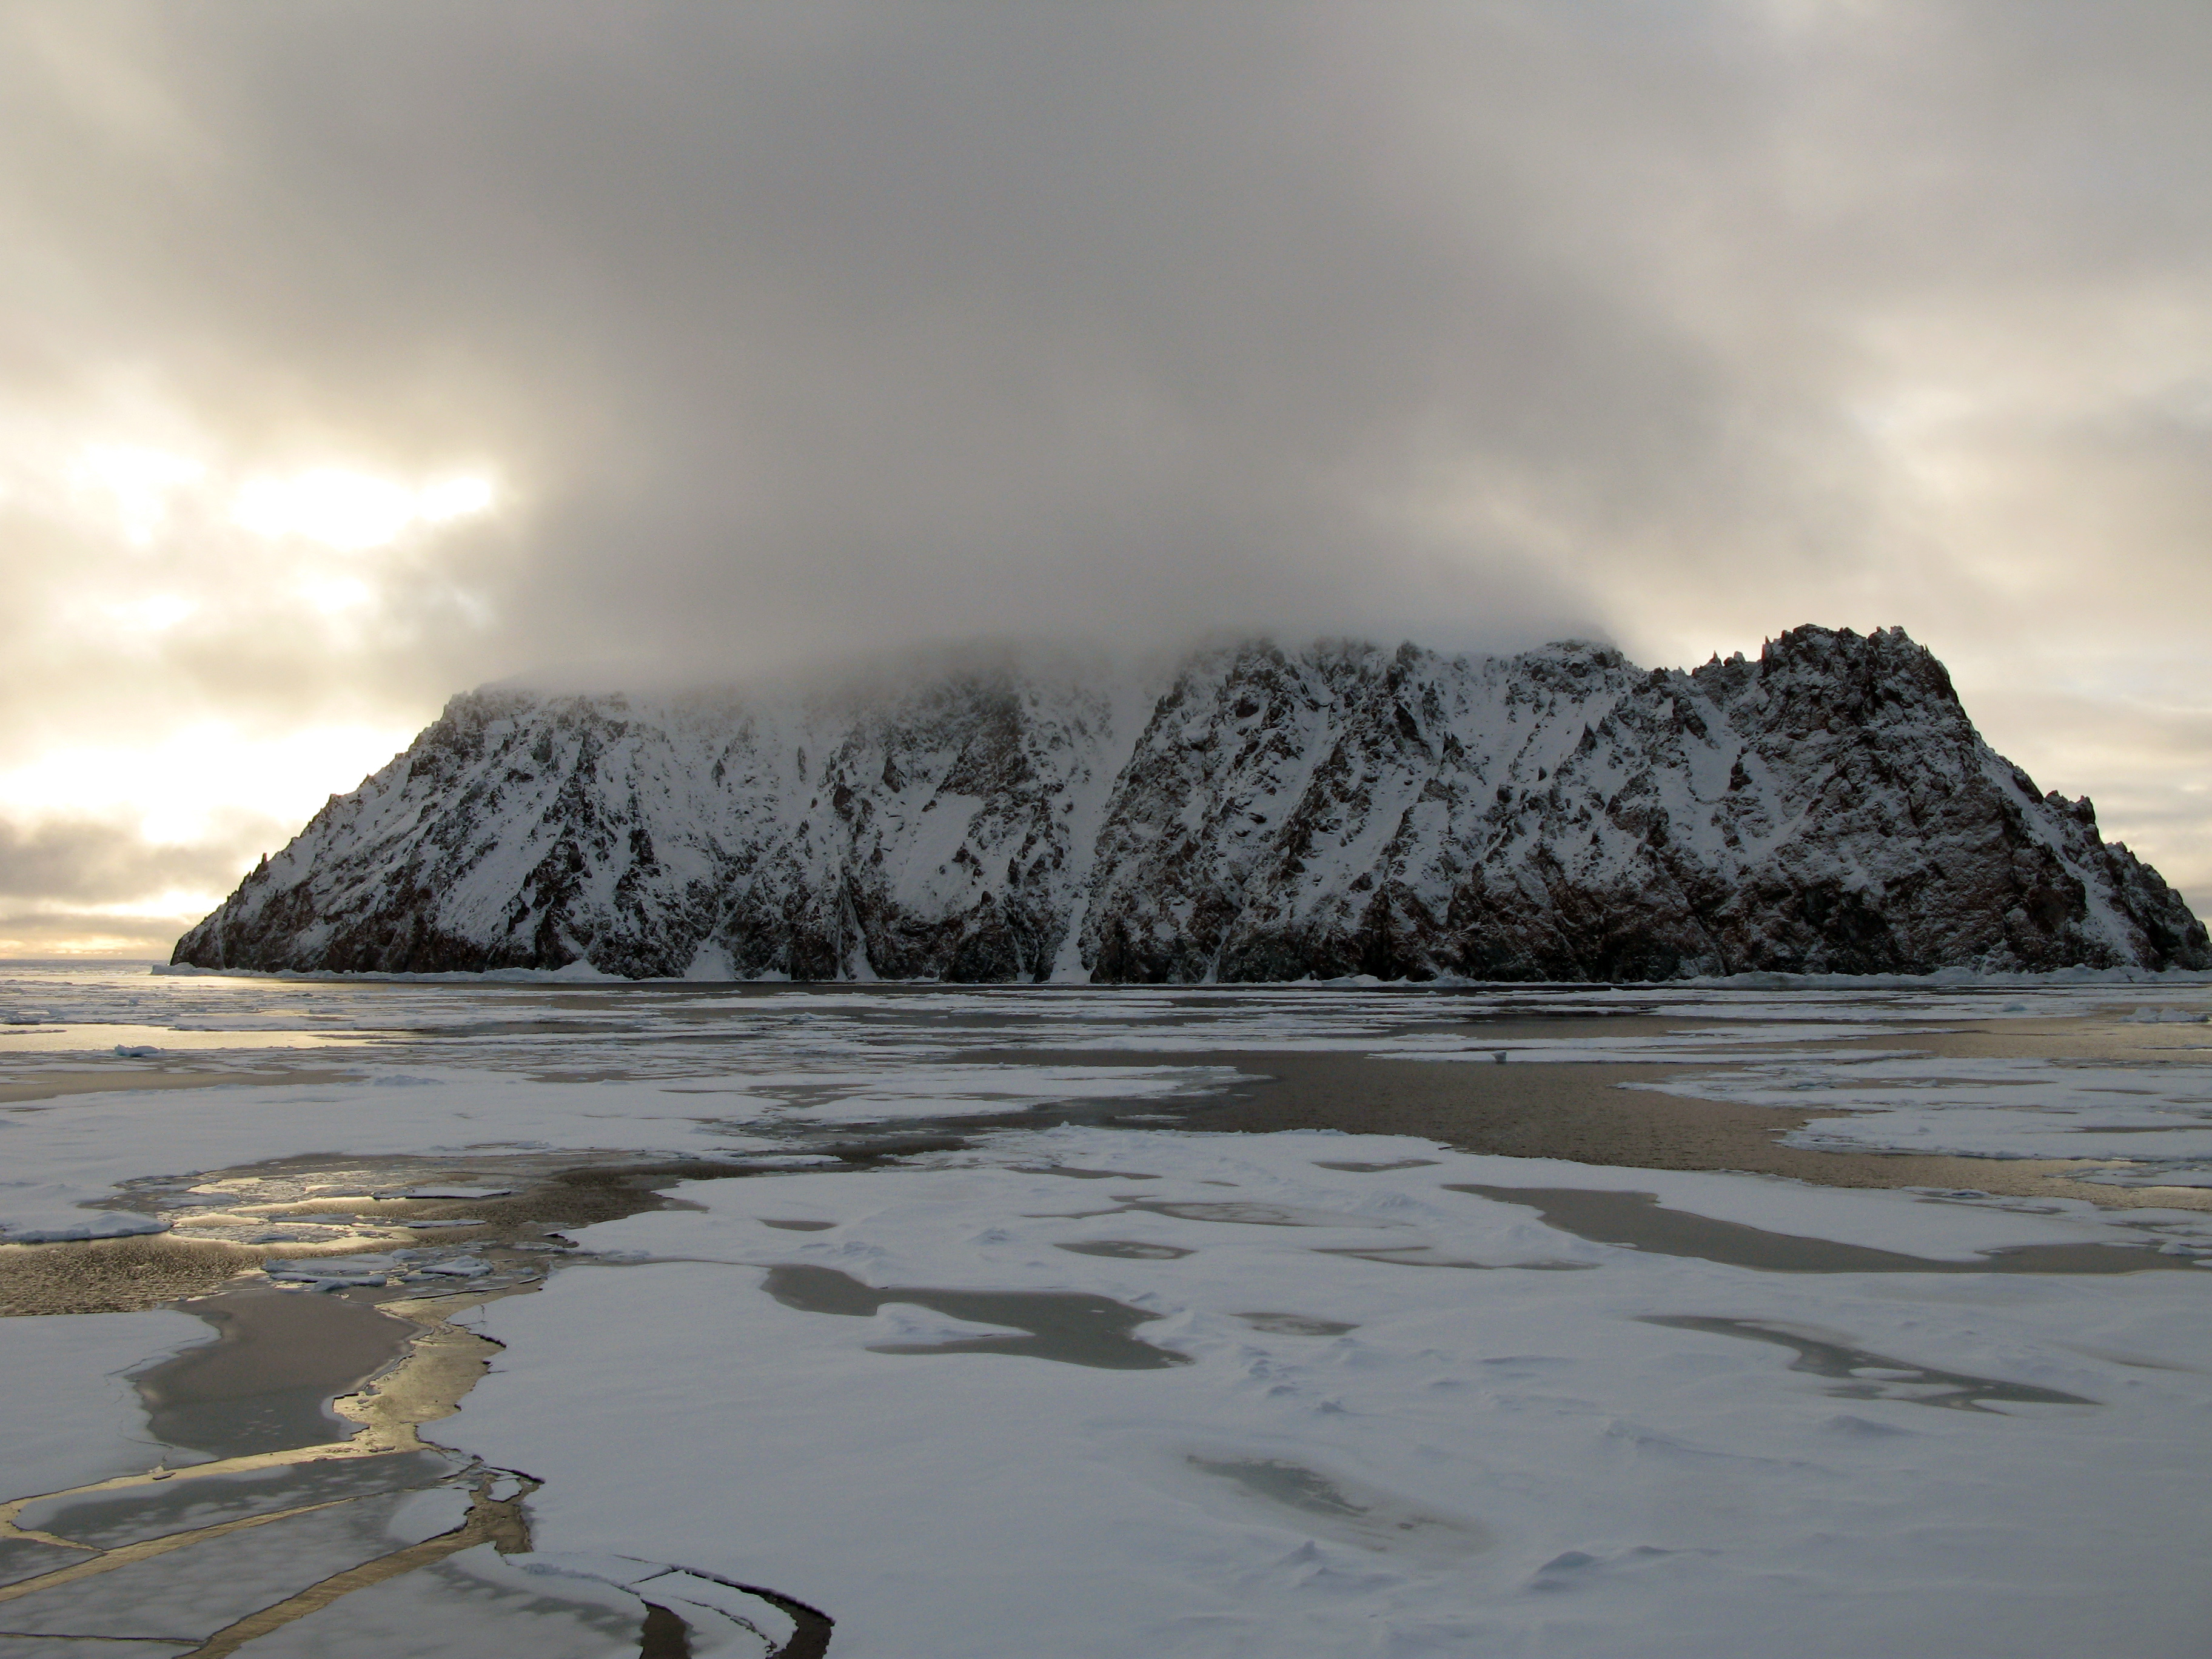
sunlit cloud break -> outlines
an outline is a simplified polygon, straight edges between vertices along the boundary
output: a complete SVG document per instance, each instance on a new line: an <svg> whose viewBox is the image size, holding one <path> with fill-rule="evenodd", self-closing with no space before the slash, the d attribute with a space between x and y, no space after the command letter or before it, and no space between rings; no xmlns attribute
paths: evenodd
<svg viewBox="0 0 2212 1659"><path fill-rule="evenodd" d="M100 444L83 450L70 470L69 481L76 494L97 498L112 512L123 538L135 547L145 547L154 541L169 520L173 498L179 492L200 483L207 475L206 465L185 456L155 448L135 445Z"/></svg>
<svg viewBox="0 0 2212 1659"><path fill-rule="evenodd" d="M262 471L228 477L207 461L153 446L99 442L82 448L66 470L67 492L133 549L149 549L183 523L212 520L271 541L301 540L338 551L362 551L394 543L410 533L488 514L500 504L501 490L493 477L482 470L456 470L414 482L352 465L325 464L288 472Z"/></svg>
<svg viewBox="0 0 2212 1659"><path fill-rule="evenodd" d="M483 514L494 507L498 495L492 480L480 474L458 473L413 486L389 478L337 467L321 467L288 476L263 476L247 479L236 493L230 516L234 525L270 539L296 536L340 550L356 551L389 544L412 530Z"/></svg>
<svg viewBox="0 0 2212 1659"><path fill-rule="evenodd" d="M0 186L11 207L0 310L0 823L165 820L181 782L121 757L214 723L250 735L361 725L404 740L465 687L519 676L757 681L973 638L1083 638L1145 653L1200 635L1406 638L1454 652L1601 636L1653 666L1723 658L1796 624L1906 629L1945 663L1980 729L2045 787L2095 799L2101 826L2205 903L2212 894L2212 210L2207 210L2212 8L2144 0L2069 8L1998 0L1693 0L1679 6L1390 6L644 8L615 45L574 0L524 5L219 7L0 7ZM44 756L82 747L124 769L80 803L45 789ZM299 811L358 781L363 755L303 750ZM236 878L273 842L222 830Z"/></svg>

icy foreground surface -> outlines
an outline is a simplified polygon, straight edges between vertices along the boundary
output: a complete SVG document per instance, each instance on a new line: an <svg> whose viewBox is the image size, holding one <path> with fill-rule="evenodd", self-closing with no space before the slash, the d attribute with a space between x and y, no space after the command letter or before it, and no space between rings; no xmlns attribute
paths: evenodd
<svg viewBox="0 0 2212 1659"><path fill-rule="evenodd" d="M1696 1097L1839 1112L1796 1132L1802 1144L1866 1150L2106 1160L2089 1178L2129 1184L2200 1185L2212 1174L2212 980L2174 974L2154 987L2011 977L1997 990L1947 981L1787 991L1711 987L1431 993L1310 988L745 991L485 981L416 984L148 975L143 966L0 965L0 1064L26 1085L59 1073L74 1090L0 1110L0 1241L130 1234L163 1224L144 1210L109 1204L135 1178L325 1152L362 1157L507 1151L774 1157L824 1131L972 1119L1089 1101L1170 1107L1205 1097L1239 1076L1220 1056L1340 1054L1469 1063L1666 1065L1668 1075L1634 1085ZM1960 1022L2075 1018L2096 1012L2160 1033L2159 1064L2105 1066L1820 1048L1827 1042L1939 1033ZM1577 1021L1569 1035L1496 1034L1483 1016L1639 1015ZM181 1062L217 1086L231 1073L241 1086L155 1088ZM116 1055L116 1030L151 1036L150 1054Z"/></svg>
<svg viewBox="0 0 2212 1659"><path fill-rule="evenodd" d="M1940 663L1903 635L1798 629L1759 658L1646 673L1607 648L1567 643L1510 659L1446 658L1413 647L1247 646L1200 654L1158 683L1101 683L1008 668L833 696L556 696L494 690L458 697L403 756L325 810L176 947L175 962L214 968L423 971L579 968L629 977L1192 982L1345 977L1626 981L1735 972L2212 967L2205 930L2154 871L2099 835L2090 803L2045 793L1979 739Z"/></svg>
<svg viewBox="0 0 2212 1659"><path fill-rule="evenodd" d="M509 1349L453 1431L474 1452L543 1475L540 1548L658 1555L773 1583L836 1610L840 1656L1399 1656L1494 1653L1627 1656L2192 1654L2207 1611L2199 1548L2212 1281L2178 1272L2113 1281L1765 1274L1589 1245L1543 1227L1525 1210L1443 1189L1446 1181L1589 1184L1597 1171L1443 1154L1425 1143L1317 1135L1212 1138L1071 1130L995 1143L989 1166L689 1187L708 1214L645 1216L590 1231L584 1242L684 1259L564 1273L542 1296L497 1304L487 1326ZM807 1313L763 1294L762 1262L817 1262L878 1285L1088 1291L1157 1316L1136 1334L1192 1362L1161 1370L1105 1370L1010 1354L890 1351L938 1340L927 1322ZM2024 1237L2021 1220L1857 1193L1837 1205L1898 1249ZM1778 1342L1642 1322L1655 1316L1746 1322L1857 1351L1856 1374L1821 1376ZM2099 1402L1960 1405L1928 1368ZM1725 1214L1743 1177L1644 1178L1669 1199ZM1170 1260L1106 1259L1054 1247L1090 1238L1146 1242L1189 1252ZM1127 1185L1019 1172L999 1162L1135 1171ZM1400 1172L1331 1172L1314 1161L1436 1160ZM1325 1253L1360 1249L1425 1251L1449 1267ZM761 1218L836 1222L804 1239L762 1225ZM1182 1208L1101 1216L1122 1194Z"/></svg>
<svg viewBox="0 0 2212 1659"><path fill-rule="evenodd" d="M530 1623L528 1585L606 1561L673 1565L802 1596L836 1619L832 1659L1522 1654L1584 1659L2195 1655L2208 1620L2200 1534L2212 1436L2211 1217L1473 1156L1405 1137L997 1126L1009 1110L1173 1112L1207 1097L1237 1066L1345 1053L1480 1066L1637 1066L1636 1088L1815 1109L1805 1136L1998 1156L2089 1155L2134 1183L2185 1184L2212 1113L2212 988L2202 983L1426 992L1298 988L750 991L580 984L295 982L0 967L0 1223L112 1214L190 1225L190 1209L147 1207L148 1180L294 1157L329 1168L427 1153L486 1161L613 1152L712 1155L774 1172L674 1188L690 1206L576 1231L585 1259L475 1315L506 1349L435 1439L533 1476L534 1558L458 1557L449 1577L398 1579L242 1652L400 1652L408 1636L496 1659L636 1652L635 1621L569 1620L558 1644ZM6 1497L102 1477L161 1456L118 1374L206 1335L196 1320L159 1313L17 1319L0 1327ZM1519 1203L1456 1187L1652 1194L1669 1212L1926 1260L1942 1272L1769 1272L1586 1240ZM2146 1057L2053 1063L1919 1053L1961 1030L2091 1017ZM1973 1271L1993 1250L2162 1244L2172 1268L2092 1277ZM872 1170L775 1162L923 1124L972 1139ZM1076 1341L1022 1324L1053 1296L1085 1297ZM121 1028L153 1033L153 1056L114 1054ZM216 1583L179 1552L179 1585Z"/></svg>

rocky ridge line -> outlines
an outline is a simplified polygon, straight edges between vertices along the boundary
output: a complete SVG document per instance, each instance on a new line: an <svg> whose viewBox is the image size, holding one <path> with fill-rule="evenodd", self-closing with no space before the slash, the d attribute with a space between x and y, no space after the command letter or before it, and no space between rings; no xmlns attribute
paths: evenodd
<svg viewBox="0 0 2212 1659"><path fill-rule="evenodd" d="M957 673L868 696L562 696L496 689L459 696L404 754L317 817L176 946L174 962L212 968L404 971L589 966L630 977L1206 982L1340 977L1645 980L1753 969L1849 973L2212 966L2205 929L2154 870L2099 834L2090 803L2045 793L1978 738L1940 662L1903 634L1800 628L1770 643L1759 658L1643 672L1609 648L1571 641L1508 658L1449 658L1413 647L1252 642L1191 657L1164 686L1074 684L1010 670Z"/></svg>

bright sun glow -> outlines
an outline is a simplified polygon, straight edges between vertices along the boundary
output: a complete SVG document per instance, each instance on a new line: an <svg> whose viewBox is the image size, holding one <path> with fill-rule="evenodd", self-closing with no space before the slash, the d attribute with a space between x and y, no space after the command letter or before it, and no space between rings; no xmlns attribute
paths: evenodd
<svg viewBox="0 0 2212 1659"><path fill-rule="evenodd" d="M106 616L125 630L132 633L155 635L167 631L191 617L201 607L192 599L176 594L158 594L141 599L112 603L101 608Z"/></svg>
<svg viewBox="0 0 2212 1659"><path fill-rule="evenodd" d="M68 491L88 505L132 548L144 550L179 526L213 520L270 540L305 540L337 551L356 552L391 544L413 531L442 526L493 511L500 494L492 477L465 470L411 481L353 466L330 464L295 472L224 477L206 461L150 445L94 444L78 451L65 470Z"/></svg>
<svg viewBox="0 0 2212 1659"><path fill-rule="evenodd" d="M232 507L232 522L253 533L272 538L298 537L343 551L358 551L389 544L416 526L449 522L489 511L496 495L490 480L479 475L457 475L416 486L356 471L325 466L285 477L262 477L248 480L238 490Z"/></svg>
<svg viewBox="0 0 2212 1659"><path fill-rule="evenodd" d="M489 478L478 475L459 475L428 483L416 492L416 515L426 522L441 523L489 512L495 503L496 493Z"/></svg>
<svg viewBox="0 0 2212 1659"><path fill-rule="evenodd" d="M298 592L318 611L325 616L336 616L350 611L367 609L374 603L376 593L367 582L348 575L303 580L298 586Z"/></svg>
<svg viewBox="0 0 2212 1659"><path fill-rule="evenodd" d="M84 450L70 470L70 482L78 491L103 498L116 515L125 541L137 547L147 546L164 526L176 493L200 481L208 471L202 463L169 452L140 446L102 445Z"/></svg>
<svg viewBox="0 0 2212 1659"><path fill-rule="evenodd" d="M318 726L270 737L255 737L225 724L208 722L143 744L84 744L52 750L25 764L0 772L0 814L30 823L55 816L134 818L147 841L172 844L193 842L209 836L226 817L243 811L297 827L332 793L350 790L405 746L414 734L410 729L355 726Z"/></svg>
<svg viewBox="0 0 2212 1659"><path fill-rule="evenodd" d="M337 708L373 709L393 650L430 632L442 636L489 623L492 603L441 561L444 541L512 506L497 468L465 450L419 470L338 448L291 461L236 452L213 432L161 416L75 428L16 422L0 406L0 501L11 524L36 526L9 573L9 621L76 671L41 681L42 659L14 664L32 714L0 730L0 832L46 833L68 848L78 825L94 865L118 833L155 847L217 851L216 860L148 860L145 870L216 867L280 846L332 793L349 790L409 742L423 711L407 702L404 726L331 723L316 712L335 690ZM95 884L97 900L23 911L15 893L0 909L21 931L0 939L0 953L150 949L147 917L198 918L222 896L190 890L116 893ZM241 686L289 662L303 678L299 728L209 720L234 654ZM100 866L98 882L129 881Z"/></svg>

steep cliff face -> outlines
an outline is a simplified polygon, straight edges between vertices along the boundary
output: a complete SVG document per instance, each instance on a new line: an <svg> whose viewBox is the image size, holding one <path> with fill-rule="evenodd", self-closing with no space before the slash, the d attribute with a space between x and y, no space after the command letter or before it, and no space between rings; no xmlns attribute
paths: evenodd
<svg viewBox="0 0 2212 1659"><path fill-rule="evenodd" d="M458 697L404 755L326 809L177 946L175 961L210 967L407 970L590 965L630 976L1206 981L1340 976L1641 979L1750 969L1907 973L1945 967L2212 966L2204 928L2150 868L2100 837L2089 803L2045 795L1976 735L1940 663L1904 635L1800 628L1747 659L1647 673L1607 648L1569 643L1508 659L1449 658L1407 647L1249 645L1199 655L1162 686L1079 685L1010 672L961 675L872 697L559 697L494 690Z"/></svg>

